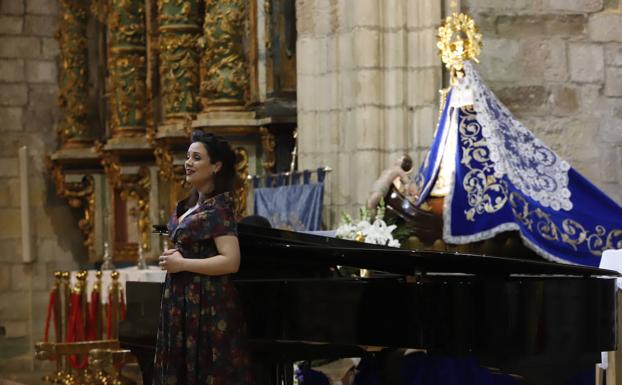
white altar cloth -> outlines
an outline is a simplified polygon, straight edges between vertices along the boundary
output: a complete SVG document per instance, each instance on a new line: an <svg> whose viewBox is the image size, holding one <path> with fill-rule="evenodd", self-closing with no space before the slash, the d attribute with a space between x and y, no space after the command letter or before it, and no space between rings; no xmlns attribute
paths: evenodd
<svg viewBox="0 0 622 385"><path fill-rule="evenodd" d="M145 282L164 282L166 274L166 272L155 266L149 266L148 269L139 269L135 266L129 267L116 269L119 274L119 282L123 291L123 295L125 296L126 289L125 291L126 282L130 281ZM112 282L111 273L116 270L104 270L102 276L102 292L107 294L102 296L102 303L108 303L108 293ZM86 282L87 288L87 301L90 301L90 294L96 281L96 272L100 270L88 270ZM77 283L76 274L80 271L70 271L70 282L72 287Z"/></svg>

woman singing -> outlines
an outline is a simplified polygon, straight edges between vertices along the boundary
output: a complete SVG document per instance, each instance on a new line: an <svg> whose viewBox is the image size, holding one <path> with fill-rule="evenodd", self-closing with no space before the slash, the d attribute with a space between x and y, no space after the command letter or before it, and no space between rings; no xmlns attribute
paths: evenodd
<svg viewBox="0 0 622 385"><path fill-rule="evenodd" d="M176 248L166 250L159 258L159 266L167 272L161 304L161 311L154 366L154 384L181 385L244 385L252 383L248 353L246 349L245 326L236 291L231 279L231 274L237 272L240 264L240 254L233 209L232 186L235 179L235 156L229 144L221 137L195 130L192 136L192 142L188 149L185 165L187 181L193 188L189 197L179 202L168 224L169 234Z"/></svg>

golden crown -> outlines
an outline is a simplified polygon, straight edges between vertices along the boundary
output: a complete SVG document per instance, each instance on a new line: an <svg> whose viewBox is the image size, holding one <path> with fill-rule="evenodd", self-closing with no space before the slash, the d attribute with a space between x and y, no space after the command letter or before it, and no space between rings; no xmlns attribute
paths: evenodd
<svg viewBox="0 0 622 385"><path fill-rule="evenodd" d="M463 75L463 63L467 60L472 60L479 63L478 58L482 45L482 36L477 25L471 17L463 13L454 13L442 21L438 29L437 38L437 45L441 59L451 74L452 80Z"/></svg>

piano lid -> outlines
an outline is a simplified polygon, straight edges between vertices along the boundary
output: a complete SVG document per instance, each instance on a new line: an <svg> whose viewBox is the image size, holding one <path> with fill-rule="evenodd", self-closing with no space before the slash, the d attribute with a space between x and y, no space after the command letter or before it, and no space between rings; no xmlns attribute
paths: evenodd
<svg viewBox="0 0 622 385"><path fill-rule="evenodd" d="M255 262L274 263L275 268L310 265L327 267L341 265L407 275L415 275L425 273L459 273L494 276L521 275L555 275L616 277L621 275L615 271L576 265L481 255L401 249L363 243L341 239L277 229L265 228L239 223L238 230L242 255L243 265L252 266Z"/></svg>

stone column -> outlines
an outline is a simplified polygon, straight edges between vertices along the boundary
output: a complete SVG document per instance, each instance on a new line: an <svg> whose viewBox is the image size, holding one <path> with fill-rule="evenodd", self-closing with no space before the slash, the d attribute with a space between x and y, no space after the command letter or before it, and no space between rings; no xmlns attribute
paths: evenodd
<svg viewBox="0 0 622 385"><path fill-rule="evenodd" d="M88 109L88 62L87 39L87 16L88 2L79 0L60 0L61 16L57 37L59 43L61 66L58 102L62 112L62 118L58 127L59 141L60 148L87 146L92 140L87 139L89 132L87 119Z"/></svg>
<svg viewBox="0 0 622 385"><path fill-rule="evenodd" d="M408 114L407 124L408 128L409 153L413 158L415 167L419 166L423 161L432 142L438 118L439 98L439 89L443 87L442 80L443 68L436 44L437 28L443 16L441 8L441 2L437 0L416 1L404 1L406 33L407 34L404 48L407 73L404 92L407 98Z"/></svg>
<svg viewBox="0 0 622 385"><path fill-rule="evenodd" d="M335 171L327 176L324 219L325 226L335 228L342 210L355 215L367 199L373 182L384 168L388 167L405 152L416 158L430 145L436 122L436 94L441 85L441 63L436 52L435 26L441 19L439 0L318 0L306 1L298 0L296 4L299 17L297 21L298 39L297 43L299 162L300 169L330 166Z"/></svg>
<svg viewBox="0 0 622 385"><path fill-rule="evenodd" d="M158 0L158 17L160 37L160 76L162 88L162 94L165 124L184 120L188 115L193 116L199 111L199 52L197 44L201 33L199 10L199 0Z"/></svg>
<svg viewBox="0 0 622 385"><path fill-rule="evenodd" d="M112 0L108 19L109 41L108 65L110 73L108 88L110 108L110 123L113 138L145 136L146 118L145 110L147 101L146 92L146 31L144 1L138 0Z"/></svg>
<svg viewBox="0 0 622 385"><path fill-rule="evenodd" d="M383 95L386 84L384 78L389 72L384 65L382 45L385 32L382 17L382 2L372 1L365 1L360 4L352 2L350 18L346 18L353 55L350 69L343 74L347 76L342 80L351 83L351 96L342 100L346 110L346 119L342 128L349 153L339 158L339 166L346 165L346 169L350 171L350 175L341 175L346 178L349 186L349 198L343 203L350 202L353 207L343 207L347 211L355 213L368 197L373 180L379 175L383 166L382 151L385 146L385 135L388 130L400 130L404 127L387 127L383 121L388 108L395 112L396 106L388 104Z"/></svg>
<svg viewBox="0 0 622 385"><path fill-rule="evenodd" d="M206 0L205 5L204 33L202 41L203 53L200 72L201 80L200 90L202 107L204 111L219 110L242 110L249 99L249 74L247 57L244 47L244 42L246 35L249 2L245 0Z"/></svg>

